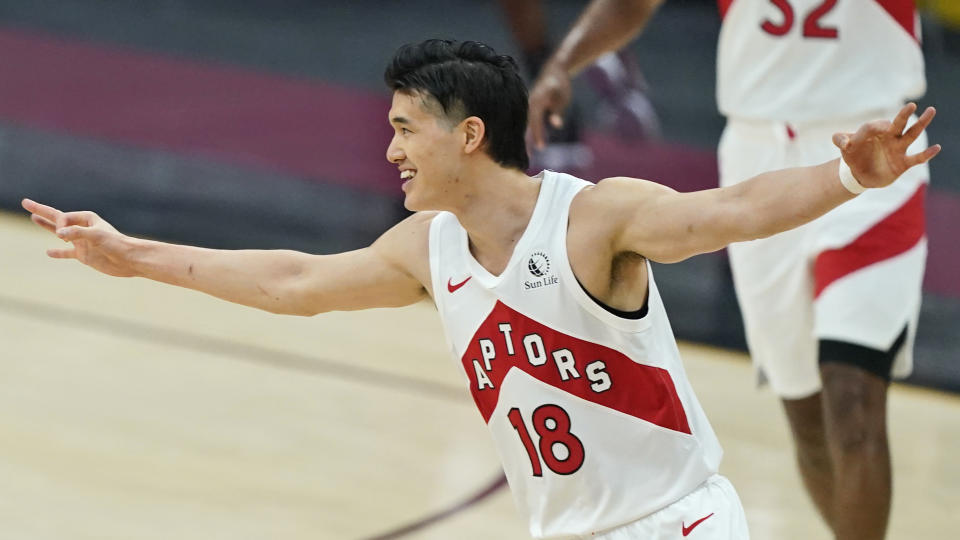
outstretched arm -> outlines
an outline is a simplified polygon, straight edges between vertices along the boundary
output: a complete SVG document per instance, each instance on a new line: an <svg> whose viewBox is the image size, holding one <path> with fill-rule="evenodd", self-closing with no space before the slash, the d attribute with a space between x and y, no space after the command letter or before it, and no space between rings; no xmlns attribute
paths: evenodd
<svg viewBox="0 0 960 540"><path fill-rule="evenodd" d="M632 251L659 262L676 262L697 254L718 250L731 243L767 237L799 226L816 218L855 196L841 183L839 172L840 160L836 159L819 165L768 172L732 186L689 193L681 193L652 182L626 178L615 178L602 181L593 190L595 208L604 208L612 228L613 252ZM890 184L909 168L933 158L940 150L939 144L909 156L906 150L932 120L936 110L929 107L909 129L904 129L916 106L911 103L903 108L893 121L877 121L862 125L856 133L838 133L832 138L857 181L867 188L881 188Z"/></svg>
<svg viewBox="0 0 960 540"><path fill-rule="evenodd" d="M551 124L558 128L562 126L562 114L570 102L572 77L606 52L618 50L634 38L664 0L594 0L586 8L544 67L530 93L529 118L528 125L535 145L542 147L545 141L544 120L547 116Z"/></svg>
<svg viewBox="0 0 960 540"><path fill-rule="evenodd" d="M122 234L93 212L65 212L25 199L22 204L31 214L32 221L72 245L68 248L47 250L50 258L75 259L105 274L121 277L142 277L203 292L228 301L282 314L311 315L328 311L402 306L414 303L427 295L424 286L415 274L421 274L414 266L421 253L426 258L426 233L431 216L418 214L395 226L368 248L332 255L313 255L287 250L218 250L172 244L135 238Z"/></svg>

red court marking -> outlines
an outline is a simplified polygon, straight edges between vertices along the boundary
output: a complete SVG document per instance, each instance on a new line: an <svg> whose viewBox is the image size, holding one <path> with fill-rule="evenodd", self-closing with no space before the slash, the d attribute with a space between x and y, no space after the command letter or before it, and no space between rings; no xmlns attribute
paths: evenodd
<svg viewBox="0 0 960 540"><path fill-rule="evenodd" d="M926 191L926 184L922 184L916 191L912 197L899 208L858 237L851 243L841 248L824 251L818 255L814 267L815 297L819 296L825 288L837 280L855 271L903 253L917 244L923 237L925 232L924 211L924 198Z"/></svg>
<svg viewBox="0 0 960 540"><path fill-rule="evenodd" d="M426 516L413 522L384 533L365 539L366 540L393 540L402 538L461 512L469 509L488 498L507 485L506 477L502 473L488 485L468 498L447 508Z"/></svg>

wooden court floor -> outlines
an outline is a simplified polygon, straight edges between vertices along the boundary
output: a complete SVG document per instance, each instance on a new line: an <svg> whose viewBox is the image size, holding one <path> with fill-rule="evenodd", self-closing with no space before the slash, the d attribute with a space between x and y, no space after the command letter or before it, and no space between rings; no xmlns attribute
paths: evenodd
<svg viewBox="0 0 960 540"><path fill-rule="evenodd" d="M0 540L131 539L295 539L368 540L376 538L511 540L529 538L502 483L496 454L454 363L447 355L437 316L430 305L303 318L274 316L145 280L107 278L70 261L47 260L43 250L59 243L18 214L0 215ZM722 472L732 479L743 500L754 539L828 539L796 475L780 405L769 392L754 389L749 364L741 354L684 343L681 348L691 380L726 450ZM957 396L895 385L889 403L896 487L890 539L957 539L960 518L960 400Z"/></svg>

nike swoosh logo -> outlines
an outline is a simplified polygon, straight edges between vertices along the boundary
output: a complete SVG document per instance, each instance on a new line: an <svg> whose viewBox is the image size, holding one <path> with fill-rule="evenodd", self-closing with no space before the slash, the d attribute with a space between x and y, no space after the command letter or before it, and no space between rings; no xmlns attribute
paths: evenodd
<svg viewBox="0 0 960 540"><path fill-rule="evenodd" d="M472 276L468 276L465 280L457 284L452 284L452 278L448 279L448 283L447 286L449 293L453 293L457 290L463 286L470 280Z"/></svg>
<svg viewBox="0 0 960 540"><path fill-rule="evenodd" d="M714 512L694 522L687 528L682 522L682 536L687 537L690 533L696 527L701 523L706 520L710 517L714 515Z"/></svg>

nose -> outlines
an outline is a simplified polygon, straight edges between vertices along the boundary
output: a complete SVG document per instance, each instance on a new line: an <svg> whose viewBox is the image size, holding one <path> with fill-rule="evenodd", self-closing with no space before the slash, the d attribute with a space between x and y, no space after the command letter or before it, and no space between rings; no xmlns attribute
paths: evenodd
<svg viewBox="0 0 960 540"><path fill-rule="evenodd" d="M405 157L403 150L397 145L396 141L396 137L393 137L386 151L386 159L390 162L396 164L402 162Z"/></svg>

